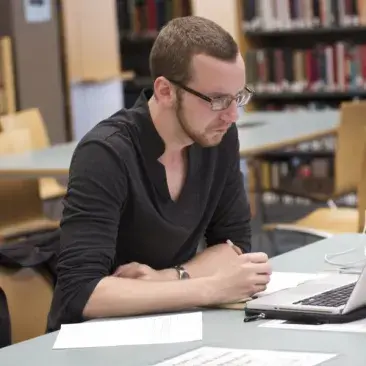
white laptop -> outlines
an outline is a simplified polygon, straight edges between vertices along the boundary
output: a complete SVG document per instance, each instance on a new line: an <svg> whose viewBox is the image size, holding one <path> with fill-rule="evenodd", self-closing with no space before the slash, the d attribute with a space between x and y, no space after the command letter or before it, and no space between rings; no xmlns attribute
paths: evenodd
<svg viewBox="0 0 366 366"><path fill-rule="evenodd" d="M245 310L247 317L272 318L315 323L346 322L366 318L366 267L364 267L360 275L350 274L334 274L305 282L293 288L285 289L248 301Z"/></svg>

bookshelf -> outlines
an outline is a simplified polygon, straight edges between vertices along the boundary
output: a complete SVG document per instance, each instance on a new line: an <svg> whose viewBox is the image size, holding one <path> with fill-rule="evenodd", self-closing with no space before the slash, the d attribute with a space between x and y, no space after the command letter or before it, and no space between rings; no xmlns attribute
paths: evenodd
<svg viewBox="0 0 366 366"><path fill-rule="evenodd" d="M240 26L242 30L242 43L247 46L242 50L247 66L247 81L256 91L256 95L253 99L254 109L263 110L305 108L337 108L344 100L366 99L366 2L355 0L290 0L284 1L256 0L238 0L238 7L241 14Z"/></svg>
<svg viewBox="0 0 366 366"><path fill-rule="evenodd" d="M238 25L241 30L241 52L246 61L247 73L247 82L256 92L250 109L260 111L283 111L283 117L291 125L291 120L287 115L287 110L319 110L324 113L328 110L338 111L343 102L366 99L366 0L237 0L237 10L240 15ZM260 157L258 164L262 174L256 176L263 193L267 192L261 197L270 202L276 202L296 187L306 191L325 194L330 193L334 174L319 164L319 151L312 145L321 145L321 140L310 143L305 157L299 146L289 153L285 151L278 151L269 156ZM294 180L281 182L276 178L274 183L269 181L269 172L278 171L278 166L284 166L286 161L296 161L297 169L292 169ZM338 140L334 137L329 139L331 147L326 153L328 163L323 165L331 166L334 152ZM315 166L319 176L325 176L322 184L309 180L308 175ZM350 195L342 198L346 202L355 200L347 200L355 195Z"/></svg>
<svg viewBox="0 0 366 366"><path fill-rule="evenodd" d="M121 64L123 69L132 70L135 76L134 78L125 83L124 94L126 108L131 106L144 87L150 87L152 83L149 71L149 54L154 41L159 31L170 19L191 14L191 0L115 0L117 5L117 13L119 33L119 39L121 58Z"/></svg>
<svg viewBox="0 0 366 366"><path fill-rule="evenodd" d="M116 0L120 37L121 62L123 69L133 70L136 77L125 84L125 100L126 106L131 106L143 87L151 86L151 80L149 74L149 67L148 62L150 50L158 32L162 26L169 20L175 17L189 15L191 14L205 17L215 21L231 33L238 43L242 42L242 31L240 27L240 19L237 0L139 0L135 1L131 0Z"/></svg>
<svg viewBox="0 0 366 366"><path fill-rule="evenodd" d="M12 45L10 37L6 36L7 37L0 37L0 115L6 115L4 114L14 113L16 110L15 87L14 81L13 70Z"/></svg>

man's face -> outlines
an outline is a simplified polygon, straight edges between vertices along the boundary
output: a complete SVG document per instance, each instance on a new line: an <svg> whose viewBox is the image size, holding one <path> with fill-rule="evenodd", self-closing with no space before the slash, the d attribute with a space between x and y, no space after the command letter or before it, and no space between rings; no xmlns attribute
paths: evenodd
<svg viewBox="0 0 366 366"><path fill-rule="evenodd" d="M213 111L210 102L204 100L178 87L177 90L177 98L175 107L177 119L186 135L193 141L204 147L214 146L220 143L223 137L229 128L238 118L237 106L234 100L229 107L221 111ZM193 57L192 64L192 79L186 86L204 95L212 98L214 97L235 96L244 89L245 81L245 68L243 60L240 53L234 62L230 62L222 61L206 55L197 55Z"/></svg>

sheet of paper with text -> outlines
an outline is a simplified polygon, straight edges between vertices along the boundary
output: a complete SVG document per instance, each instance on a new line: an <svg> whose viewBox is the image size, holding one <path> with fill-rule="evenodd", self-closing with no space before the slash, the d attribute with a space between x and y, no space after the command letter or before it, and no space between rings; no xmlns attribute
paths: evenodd
<svg viewBox="0 0 366 366"><path fill-rule="evenodd" d="M314 366L324 362L332 358L336 357L336 354L312 353L275 351L263 350L247 350L207 347L203 347L179 356L154 365L155 366L216 366L220 365L231 366L255 365L256 366L271 366L275 365L288 366Z"/></svg>

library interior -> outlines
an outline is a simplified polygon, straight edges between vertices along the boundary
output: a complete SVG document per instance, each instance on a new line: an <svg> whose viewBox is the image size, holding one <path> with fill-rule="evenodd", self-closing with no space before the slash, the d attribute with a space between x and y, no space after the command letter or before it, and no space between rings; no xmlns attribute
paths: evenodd
<svg viewBox="0 0 366 366"><path fill-rule="evenodd" d="M0 0L0 366L14 366L27 362L35 366L56 365L188 365L365 365L366 294L366 246L366 0ZM163 76L153 77L151 70L151 52L162 31L179 18L205 19L189 29L182 50L194 39L204 43L204 32L217 26L234 41L245 66L240 92L234 96L231 85L208 91L212 97ZM218 146L201 146L192 138L193 148L185 146L173 160L157 143L169 144L158 130L170 115L187 140L192 137L183 124L193 125L179 114L186 98L201 109L191 116L225 115L225 109L215 112L213 100L231 98L228 104L236 116ZM253 315L248 310L265 301L276 309L279 294L314 283L311 310L304 305L299 311L314 316L315 296L324 296L325 281L329 286L333 275L354 278L340 300L339 284L327 290L339 297L335 306L323 299L320 307L340 309L338 316L317 325L291 319L292 311ZM171 93L176 90L176 105L158 115L158 108L168 108L157 96L166 97L167 84ZM255 273L250 290L244 291L250 264L271 269ZM208 46L191 46L191 59L218 45L209 37ZM145 104L152 115L137 127L132 125ZM334 321L351 308L351 321ZM214 56L218 50L205 54L218 62L229 62ZM243 274L243 285L233 279L235 266L238 276ZM58 316L61 327L49 328ZM141 135L128 135L131 128L130 124ZM154 94L146 104L147 89ZM170 195L175 188L178 192L176 200ZM172 44L164 44L166 56ZM155 149L162 150L154 161Z"/></svg>

